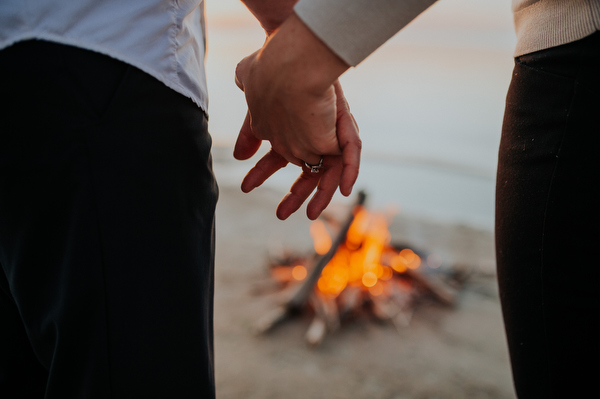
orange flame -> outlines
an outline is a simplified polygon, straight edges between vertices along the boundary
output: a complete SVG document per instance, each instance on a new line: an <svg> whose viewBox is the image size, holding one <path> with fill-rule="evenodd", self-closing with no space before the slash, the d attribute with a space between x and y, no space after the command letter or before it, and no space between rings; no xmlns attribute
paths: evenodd
<svg viewBox="0 0 600 399"><path fill-rule="evenodd" d="M384 293L384 289L382 284L381 282L377 282L374 286L371 287L370 286L368 290L371 295L376 296L382 295Z"/></svg>
<svg viewBox="0 0 600 399"><path fill-rule="evenodd" d="M319 220L315 220L310 227L310 233L314 243L314 248L318 255L322 255L326 254L329 250L332 244L332 239L323 222Z"/></svg>
<svg viewBox="0 0 600 399"><path fill-rule="evenodd" d="M325 267L316 285L321 292L334 295L338 295L348 284L362 286L364 290L368 289L374 296L383 293L380 282L390 280L393 276L394 270L398 272L404 271L409 267L417 267L421 259L412 251L394 255L390 266L383 265L381 260L383 252L389 252L390 234L388 228L388 220L383 214L369 213L362 207L356 214L353 222L348 230L346 242L340 246L332 259ZM315 242L315 249L319 244L320 231L325 231L324 225L320 222L312 224L311 233Z"/></svg>
<svg viewBox="0 0 600 399"><path fill-rule="evenodd" d="M403 258L404 259L406 263L406 267L410 269L416 269L420 266L421 262L421 261L420 257L411 250L409 249L402 249L404 250L400 251L399 256Z"/></svg>
<svg viewBox="0 0 600 399"><path fill-rule="evenodd" d="M424 262L430 267L439 267L442 259L437 255L428 257L426 261L421 259L412 249L404 249L399 252L390 246L391 237L388 227L391 218L381 213L371 213L362 207L355 212L355 217L347 233L346 241L338 247L336 252L330 262L325 266L317 283L318 290L322 293L335 296L339 295L348 285L360 287L374 297L385 293L394 275L404 273L410 269L418 269ZM319 254L326 253L332 245L331 238L322 221L315 221L311 226L311 235L314 241L315 248Z"/></svg>
<svg viewBox="0 0 600 399"><path fill-rule="evenodd" d="M336 296L347 286L348 282L349 272L347 266L346 257L343 251L338 250L330 262L325 266L317 283L317 286L321 292Z"/></svg>
<svg viewBox="0 0 600 399"><path fill-rule="evenodd" d="M305 279L307 275L307 271L305 267L301 265L298 265L292 268L292 275L295 280L301 281Z"/></svg>

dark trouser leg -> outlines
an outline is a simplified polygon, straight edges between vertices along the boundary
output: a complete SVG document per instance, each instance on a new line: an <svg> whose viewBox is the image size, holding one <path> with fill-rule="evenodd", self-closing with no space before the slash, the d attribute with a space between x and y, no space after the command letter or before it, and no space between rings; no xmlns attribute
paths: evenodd
<svg viewBox="0 0 600 399"><path fill-rule="evenodd" d="M23 360L25 372L34 363L37 383L9 362L0 364L0 396L21 392L24 381L46 391L45 398L189 398L214 397L212 317L214 245L214 210L218 191L211 171L210 139L204 114L190 101L139 70L112 59L89 51L43 42L23 42L0 52L1 97L10 102L0 121L0 260L5 280L1 282L1 324L9 323L21 342L30 343L14 355ZM1 338L2 354L13 344L4 334Z"/></svg>
<svg viewBox="0 0 600 399"><path fill-rule="evenodd" d="M4 272L0 274L0 318L1 322L0 333L0 392L3 397L9 397L14 399L43 398L45 392L47 377L47 371L39 362L32 349L18 310L12 298Z"/></svg>
<svg viewBox="0 0 600 399"><path fill-rule="evenodd" d="M596 320L600 311L600 183L600 34L596 33L578 42L521 57L517 60L508 97L500 151L497 182L496 237L498 272L502 304L515 385L519 398L552 398L585 397L596 390L596 378L600 353L600 329Z"/></svg>

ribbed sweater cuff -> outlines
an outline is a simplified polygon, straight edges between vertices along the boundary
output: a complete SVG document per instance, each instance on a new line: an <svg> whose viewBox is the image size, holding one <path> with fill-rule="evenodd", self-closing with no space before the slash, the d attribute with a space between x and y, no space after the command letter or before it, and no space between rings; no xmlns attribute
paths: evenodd
<svg viewBox="0 0 600 399"><path fill-rule="evenodd" d="M437 0L300 0L295 6L294 10L300 19L335 53L343 60L351 66L357 65L386 41L415 18Z"/></svg>
<svg viewBox="0 0 600 399"><path fill-rule="evenodd" d="M524 7L514 9L514 18L517 37L517 44L514 55L518 56L572 42L585 37L600 29L600 0L541 0Z"/></svg>

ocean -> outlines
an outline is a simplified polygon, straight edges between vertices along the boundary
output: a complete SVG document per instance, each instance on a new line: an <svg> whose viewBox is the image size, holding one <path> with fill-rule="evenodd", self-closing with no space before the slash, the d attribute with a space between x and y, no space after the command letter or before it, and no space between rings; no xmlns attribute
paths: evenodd
<svg viewBox="0 0 600 399"><path fill-rule="evenodd" d="M341 81L353 113L359 125L363 148L361 173L355 187L368 191L371 208L395 207L408 215L444 222L463 224L487 230L493 230L495 173L505 97L510 80L513 63L512 54L515 43L509 0L440 0L363 62L342 76ZM210 128L216 149L227 152L233 146L246 111L243 94L234 84L233 75L238 60L260 48L265 37L258 23L238 0L207 0L208 42L207 71L208 75ZM239 184L245 173L259 157L242 163L219 155L215 171L220 184ZM291 164L264 184L283 193L297 176L299 169ZM335 200L343 201L340 194Z"/></svg>

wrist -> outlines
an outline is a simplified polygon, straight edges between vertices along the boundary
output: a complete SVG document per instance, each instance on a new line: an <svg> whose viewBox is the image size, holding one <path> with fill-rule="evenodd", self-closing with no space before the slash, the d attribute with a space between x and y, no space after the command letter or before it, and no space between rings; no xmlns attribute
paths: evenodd
<svg viewBox="0 0 600 399"><path fill-rule="evenodd" d="M266 73L273 73L283 83L291 89L297 88L307 91L320 93L330 88L337 78L350 67L330 49L293 13L268 40L258 56L257 61L264 68Z"/></svg>
<svg viewBox="0 0 600 399"><path fill-rule="evenodd" d="M297 1L298 0L242 0L242 1L259 22L267 34L270 35L290 16Z"/></svg>

